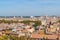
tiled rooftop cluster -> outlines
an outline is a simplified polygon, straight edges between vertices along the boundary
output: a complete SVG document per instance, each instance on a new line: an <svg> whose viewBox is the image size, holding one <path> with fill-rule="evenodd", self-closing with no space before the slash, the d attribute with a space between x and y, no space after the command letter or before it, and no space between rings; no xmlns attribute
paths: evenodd
<svg viewBox="0 0 60 40"><path fill-rule="evenodd" d="M41 21L41 24L36 26L32 26L36 23L32 22L29 22L29 24L21 23L20 22L16 23L14 22L9 24L7 23L3 23L5 22L0 23L0 36L2 37L4 35L14 35L19 37L24 36L28 38L31 38L31 40L44 40L45 38L49 40L57 40L57 38L60 40L60 17L58 16L59 17L55 16L40 16L36 17L30 16L32 17L27 18L29 17L23 18L24 17L19 17L15 18L17 17L9 18L10 17L6 18L8 17L4 18L0 18L0 20L4 20L2 19L7 20L20 21L28 20L33 21Z"/></svg>

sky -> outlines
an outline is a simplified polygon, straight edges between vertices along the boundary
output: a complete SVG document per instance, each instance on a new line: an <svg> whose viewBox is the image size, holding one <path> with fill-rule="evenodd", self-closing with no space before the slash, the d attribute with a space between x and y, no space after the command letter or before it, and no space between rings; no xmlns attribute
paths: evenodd
<svg viewBox="0 0 60 40"><path fill-rule="evenodd" d="M0 0L0 16L35 16L48 15L56 15L60 16L60 0Z"/></svg>

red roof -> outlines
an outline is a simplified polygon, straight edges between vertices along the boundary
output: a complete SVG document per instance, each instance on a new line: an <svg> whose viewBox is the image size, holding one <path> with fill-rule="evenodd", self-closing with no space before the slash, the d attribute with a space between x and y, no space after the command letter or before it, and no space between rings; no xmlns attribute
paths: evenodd
<svg viewBox="0 0 60 40"><path fill-rule="evenodd" d="M49 39L55 39L59 36L55 35L46 35L36 34L32 34L31 38L42 38L47 37Z"/></svg>

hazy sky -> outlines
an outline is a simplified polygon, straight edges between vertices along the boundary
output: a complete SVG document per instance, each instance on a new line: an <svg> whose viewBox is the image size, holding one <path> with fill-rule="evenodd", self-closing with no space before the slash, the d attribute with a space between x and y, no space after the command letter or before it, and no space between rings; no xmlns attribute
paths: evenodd
<svg viewBox="0 0 60 40"><path fill-rule="evenodd" d="M15 16L19 16L17 15L24 16L28 16L26 15L30 16L33 16L38 15L36 16L45 15L60 15L60 0L0 0L0 16L11 16L9 15Z"/></svg>

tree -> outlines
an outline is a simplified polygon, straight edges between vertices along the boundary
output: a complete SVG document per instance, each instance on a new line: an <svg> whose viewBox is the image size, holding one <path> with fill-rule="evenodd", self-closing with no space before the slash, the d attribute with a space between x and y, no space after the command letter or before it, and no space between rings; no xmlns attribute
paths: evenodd
<svg viewBox="0 0 60 40"><path fill-rule="evenodd" d="M25 36L21 36L20 39L21 40L26 40L26 37Z"/></svg>
<svg viewBox="0 0 60 40"><path fill-rule="evenodd" d="M35 27L41 25L41 21L32 21L36 24L32 25Z"/></svg>
<svg viewBox="0 0 60 40"><path fill-rule="evenodd" d="M21 23L28 24L32 21L29 20L23 20L25 21L21 21Z"/></svg>
<svg viewBox="0 0 60 40"><path fill-rule="evenodd" d="M44 34L46 34L46 28L44 28Z"/></svg>
<svg viewBox="0 0 60 40"><path fill-rule="evenodd" d="M2 40L8 40L8 36L4 35L3 37L2 35Z"/></svg>
<svg viewBox="0 0 60 40"><path fill-rule="evenodd" d="M48 40L48 38L46 37L44 37L43 40Z"/></svg>
<svg viewBox="0 0 60 40"><path fill-rule="evenodd" d="M10 40L16 40L15 36L10 35Z"/></svg>
<svg viewBox="0 0 60 40"><path fill-rule="evenodd" d="M36 27L41 25L41 21L32 21L36 24L32 25L36 28L34 29L37 30Z"/></svg>

